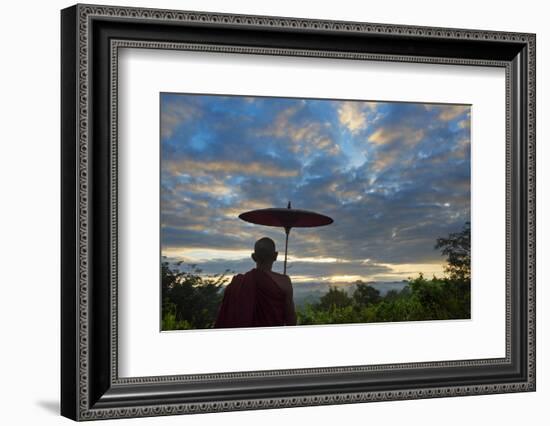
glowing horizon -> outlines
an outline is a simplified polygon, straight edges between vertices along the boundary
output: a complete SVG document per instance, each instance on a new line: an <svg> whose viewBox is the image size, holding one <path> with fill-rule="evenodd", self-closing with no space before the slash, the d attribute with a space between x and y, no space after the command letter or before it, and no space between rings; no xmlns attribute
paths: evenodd
<svg viewBox="0 0 550 426"><path fill-rule="evenodd" d="M351 264L350 260L334 258L322 258L299 257L288 255L289 273L294 283L313 282L346 283L358 281L392 281L413 278L421 274L428 278L434 275L440 277L444 275L445 263L391 264L378 264L377 266L388 268L388 272L382 274L360 275L329 275L321 277L313 275L295 275L290 272L293 263L308 263L328 265L333 264ZM173 263L180 261L190 265L203 265L210 261L236 261L243 264L250 263L250 268L255 267L250 260L251 251L237 250L215 250L205 248L201 249L193 249L169 250L162 254ZM274 270L280 269L282 258L274 263ZM369 263L364 260L357 263L364 264ZM211 274L202 274L206 276Z"/></svg>

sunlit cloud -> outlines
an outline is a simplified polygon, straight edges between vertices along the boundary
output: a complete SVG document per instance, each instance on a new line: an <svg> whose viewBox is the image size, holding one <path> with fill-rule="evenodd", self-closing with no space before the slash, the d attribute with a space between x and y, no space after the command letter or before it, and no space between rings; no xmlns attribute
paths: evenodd
<svg viewBox="0 0 550 426"><path fill-rule="evenodd" d="M440 111L438 117L441 120L445 121L449 121L454 119L468 112L470 108L469 106L459 105L454 105L452 106L443 106L438 108Z"/></svg>
<svg viewBox="0 0 550 426"><path fill-rule="evenodd" d="M380 264L387 267L391 270L383 274L375 274L372 279L376 280L381 278L385 279L389 278L396 279L400 279L415 278L420 272L427 278L431 278L432 275L439 276L443 276L445 265L442 261L438 263L418 263L396 264Z"/></svg>
<svg viewBox="0 0 550 426"><path fill-rule="evenodd" d="M321 280L322 281L337 282L347 282L364 281L368 280L368 278L364 276L358 275L335 275L333 276L326 277Z"/></svg>
<svg viewBox="0 0 550 426"><path fill-rule="evenodd" d="M368 119L367 112L375 109L375 103L370 102L348 101L340 101L338 109L338 114L339 124L347 128L353 135L366 128Z"/></svg>
<svg viewBox="0 0 550 426"><path fill-rule="evenodd" d="M204 161L202 162L184 159L179 161L170 160L165 163L166 169L175 174L207 175L211 173L221 173L225 175L236 173L243 174L272 177L289 177L298 176L299 170L285 169L272 164L268 164L261 162L252 162L242 163L235 161Z"/></svg>
<svg viewBox="0 0 550 426"><path fill-rule="evenodd" d="M173 259L182 260L193 263L198 263L215 260L239 260L250 257L251 251L241 250L228 250L204 248L195 248L176 247L172 248L167 248L163 250L163 255Z"/></svg>
<svg viewBox="0 0 550 426"><path fill-rule="evenodd" d="M393 129L381 128L372 133L368 140L371 142L378 145L382 145L392 143L396 141L403 141L404 145L409 146L414 145L421 141L425 134L425 130L421 129L401 128Z"/></svg>
<svg viewBox="0 0 550 426"><path fill-rule="evenodd" d="M311 116L306 123L297 118L298 113L305 114L304 109L304 103L299 102L279 112L276 117L274 123L256 132L256 136L267 137L275 137L286 141L286 145L291 152L309 155L316 150L323 150L332 155L336 155L339 151L339 147L332 139L330 132L330 123L321 121Z"/></svg>
<svg viewBox="0 0 550 426"><path fill-rule="evenodd" d="M210 194L214 196L218 196L229 195L236 190L230 186L222 180L214 179L208 179L202 182L191 182L184 184L180 184L175 188L183 191L201 194Z"/></svg>
<svg viewBox="0 0 550 426"><path fill-rule="evenodd" d="M160 119L161 125L161 138L163 139L172 137L176 128L188 121L200 117L201 111L189 103L168 102L163 105Z"/></svg>
<svg viewBox="0 0 550 426"><path fill-rule="evenodd" d="M288 256L289 261L295 262L293 261L295 261L311 263L347 263L350 261L346 259L345 259L329 257L302 257L290 255L291 256Z"/></svg>

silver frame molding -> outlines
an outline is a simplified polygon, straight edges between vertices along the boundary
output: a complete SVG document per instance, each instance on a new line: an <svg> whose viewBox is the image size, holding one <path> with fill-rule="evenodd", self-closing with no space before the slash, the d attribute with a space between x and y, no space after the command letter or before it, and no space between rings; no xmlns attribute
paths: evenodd
<svg viewBox="0 0 550 426"><path fill-rule="evenodd" d="M535 35L518 33L224 14L88 5L77 5L62 11L62 391L62 414L75 420L86 420L378 401L530 391L535 389ZM302 56L359 60L504 67L506 75L506 356L502 358L437 362L334 367L193 375L118 378L117 273L117 204L118 196L117 175L118 53L120 48L183 50L283 56ZM308 40L308 35L324 37L337 48L325 49ZM223 43L212 41L211 29L227 32L232 37ZM246 42L251 32L265 35L267 41L261 46ZM440 46L456 46L457 56L436 55ZM399 41L407 52L419 46L415 54L405 54L396 47L390 52L387 43ZM243 382L243 390L234 394L224 391L224 385ZM417 383L425 374L431 384L421 386ZM488 378L482 379L478 372L486 373Z"/></svg>

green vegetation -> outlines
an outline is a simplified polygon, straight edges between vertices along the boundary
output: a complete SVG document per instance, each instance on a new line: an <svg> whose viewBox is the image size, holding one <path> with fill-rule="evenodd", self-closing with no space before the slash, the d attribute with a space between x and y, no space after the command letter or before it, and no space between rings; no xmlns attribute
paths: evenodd
<svg viewBox="0 0 550 426"><path fill-rule="evenodd" d="M302 325L433 320L458 319L470 318L470 225L468 221L460 232L451 234L446 238L438 238L435 246L448 259L444 277L427 279L420 273L418 277L409 279L407 284L401 291L391 290L382 296L378 290L367 283L358 281L352 294L332 286L320 299L317 303L310 303L297 310L298 324ZM167 263L162 263L162 292L163 296L162 323L163 330L212 328L223 293L220 288L228 282L227 273L210 276L200 276L202 271L192 264L188 272L178 272L170 269Z"/></svg>
<svg viewBox="0 0 550 426"><path fill-rule="evenodd" d="M221 287L229 281L226 275L229 271L223 274L208 276L201 276L202 271L194 265L188 265L188 271L179 271L182 262L176 263L177 269L170 269L168 262L162 262L162 295L163 299L162 310L162 330L203 329L212 327L214 323L223 294Z"/></svg>
<svg viewBox="0 0 550 426"><path fill-rule="evenodd" d="M460 232L451 234L446 238L438 238L435 247L447 257L446 276L442 278L434 277L428 281L422 274L408 281L408 285L400 291L390 290L384 297L371 285L358 281L351 296L346 292L333 287L316 304L307 304L297 311L299 324L327 324L406 321L459 319L470 318L470 224L468 221Z"/></svg>
<svg viewBox="0 0 550 426"><path fill-rule="evenodd" d="M298 323L302 325L317 324L328 324L407 321L457 319L470 318L470 290L469 282L460 282L446 278L440 279L434 277L430 280L425 279L421 273L417 278L409 280L409 284L400 291L391 290L383 298L378 291L369 284L358 282L351 297L343 290L332 288L321 299L318 304L307 304L297 311ZM370 298L363 298L366 293L370 294Z"/></svg>

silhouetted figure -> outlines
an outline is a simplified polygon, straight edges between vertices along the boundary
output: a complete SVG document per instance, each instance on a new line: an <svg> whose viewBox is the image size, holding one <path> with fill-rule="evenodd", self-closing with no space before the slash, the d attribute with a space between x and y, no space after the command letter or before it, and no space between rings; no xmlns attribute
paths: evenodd
<svg viewBox="0 0 550 426"><path fill-rule="evenodd" d="M226 287L223 298L214 327L219 328L250 327L296 325L296 316L293 298L293 290L290 278L286 275L276 273L270 270L279 253L275 250L275 243L269 238L262 238L255 243L252 259L256 262L256 268L252 269L244 274L235 275L230 284Z"/></svg>

